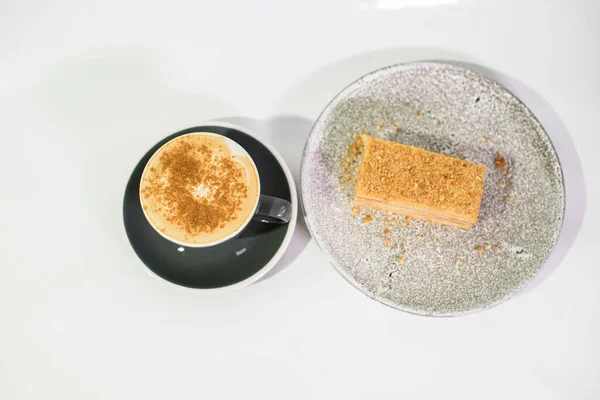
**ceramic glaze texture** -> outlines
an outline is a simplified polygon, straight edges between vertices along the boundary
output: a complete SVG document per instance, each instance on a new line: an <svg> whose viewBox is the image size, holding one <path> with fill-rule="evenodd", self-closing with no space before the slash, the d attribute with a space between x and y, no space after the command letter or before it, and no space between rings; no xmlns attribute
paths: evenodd
<svg viewBox="0 0 600 400"><path fill-rule="evenodd" d="M303 162L302 190L305 212L311 231L331 262L345 278L369 296L396 308L425 315L454 315L491 306L509 297L520 289L535 275L551 252L560 232L565 203L562 173L556 153L542 127L524 104L498 84L469 70L445 64L415 63L382 69L360 79L348 87L329 104L315 125L307 145ZM386 213L363 208L358 216L353 214L354 184L344 182L346 149L360 131L390 140L482 164L487 168L479 220L471 231L415 220L411 222L391 217ZM496 168L498 153L508 162L506 168Z"/></svg>

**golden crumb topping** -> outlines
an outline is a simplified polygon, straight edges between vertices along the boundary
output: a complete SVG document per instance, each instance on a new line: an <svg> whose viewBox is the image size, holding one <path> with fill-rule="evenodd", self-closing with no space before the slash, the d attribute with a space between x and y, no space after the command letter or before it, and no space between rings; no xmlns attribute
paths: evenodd
<svg viewBox="0 0 600 400"><path fill-rule="evenodd" d="M486 167L463 160L405 145L363 135L362 139L364 144L363 157L359 172L356 196L390 202L402 203L413 207L475 220L478 216L483 190Z"/></svg>

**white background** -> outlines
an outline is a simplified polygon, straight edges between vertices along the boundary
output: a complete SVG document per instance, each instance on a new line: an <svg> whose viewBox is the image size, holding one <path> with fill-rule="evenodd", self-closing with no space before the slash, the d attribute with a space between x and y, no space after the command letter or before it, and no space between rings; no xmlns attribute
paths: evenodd
<svg viewBox="0 0 600 400"><path fill-rule="evenodd" d="M0 1L0 170L2 175L0 249L0 399L448 399L600 399L600 257L598 241L600 190L598 149L600 132L600 1L520 0L473 0L199 1ZM303 144L318 113L337 92L359 76L381 66L420 59L454 60L471 64L517 93L539 118L556 144L567 180L567 217L559 246L536 280L520 295L492 309L460 318L425 318L402 313L372 301L348 284L329 264L300 223L288 253L267 278L238 292L209 294L181 290L149 275L130 247L121 224L122 195L129 175L143 153L165 135L215 117L258 129L285 157L297 178Z"/></svg>

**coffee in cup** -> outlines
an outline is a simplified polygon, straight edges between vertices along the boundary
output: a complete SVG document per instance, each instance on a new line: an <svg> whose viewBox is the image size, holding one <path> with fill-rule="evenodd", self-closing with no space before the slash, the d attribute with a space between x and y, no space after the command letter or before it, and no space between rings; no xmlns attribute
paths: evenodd
<svg viewBox="0 0 600 400"><path fill-rule="evenodd" d="M166 143L151 157L143 172L140 185L140 200L145 216L154 229L166 238L181 245L193 247L203 247L217 244L235 236L245 227L258 211L266 217L261 219L270 222L288 222L290 203L284 200L260 195L260 181L257 169L251 157L238 143L224 136L212 133L200 132L180 136Z"/></svg>

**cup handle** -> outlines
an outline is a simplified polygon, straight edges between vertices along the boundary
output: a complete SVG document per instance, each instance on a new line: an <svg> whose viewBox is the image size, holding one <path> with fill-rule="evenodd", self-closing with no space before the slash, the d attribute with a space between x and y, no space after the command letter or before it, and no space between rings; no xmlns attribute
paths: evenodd
<svg viewBox="0 0 600 400"><path fill-rule="evenodd" d="M265 195L260 195L259 203L254 218L261 221L261 222L281 224L288 223L291 217L291 205L288 201L278 198Z"/></svg>

